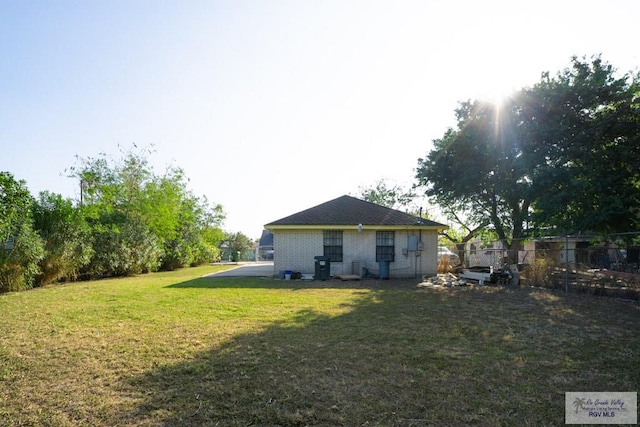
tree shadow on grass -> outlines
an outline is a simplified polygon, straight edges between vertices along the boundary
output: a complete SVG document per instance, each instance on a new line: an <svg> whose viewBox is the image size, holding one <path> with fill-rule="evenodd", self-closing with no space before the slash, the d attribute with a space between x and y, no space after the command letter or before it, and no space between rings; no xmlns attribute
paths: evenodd
<svg viewBox="0 0 640 427"><path fill-rule="evenodd" d="M207 289L230 288L240 288L254 289L258 288L275 289L360 289L383 290L406 290L415 289L417 279L410 279L402 280L398 279L386 280L377 280L373 279L359 280L341 280L333 279L325 281L305 280L288 280L274 279L262 277L202 277L167 286L166 288L179 289L190 288Z"/></svg>
<svg viewBox="0 0 640 427"><path fill-rule="evenodd" d="M347 313L334 317L308 310L299 310L293 318L275 322L260 331L236 335L229 341L200 353L182 363L162 365L151 371L124 381L122 387L136 397L137 405L117 417L124 424L150 425L273 426L344 426L507 425L560 425L564 419L564 392L590 385L569 379L576 374L576 366L565 366L560 349L545 347L545 341L551 337L545 332L527 333L526 328L531 315L513 308L506 319L500 316L496 307L513 301L531 304L530 295L496 291L490 299L480 290L466 290L461 292L407 291L376 289L362 294ZM198 279L181 285L195 287L232 286L236 280L215 283ZM570 328L553 337L559 344L573 332ZM567 351L580 352L580 343L571 343ZM637 342L630 352L638 356ZM624 387L626 382L612 385Z"/></svg>
<svg viewBox="0 0 640 427"><path fill-rule="evenodd" d="M129 381L129 386L148 393L143 402L126 422L136 423L150 418L164 425L360 425L364 423L408 419L425 419L424 390L417 386L412 367L418 354L407 347L418 338L413 332L397 330L390 332L389 324L393 319L393 313L378 300L379 294L363 296L349 314L333 317L302 309L285 322L278 322L259 332L235 336L230 342L200 354L188 362L163 367ZM400 334L389 341L389 333Z"/></svg>

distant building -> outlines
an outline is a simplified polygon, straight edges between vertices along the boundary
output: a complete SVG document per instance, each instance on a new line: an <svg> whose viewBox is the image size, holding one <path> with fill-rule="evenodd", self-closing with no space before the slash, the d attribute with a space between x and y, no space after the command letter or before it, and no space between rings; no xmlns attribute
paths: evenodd
<svg viewBox="0 0 640 427"><path fill-rule="evenodd" d="M274 258L274 240L273 233L265 229L262 234L259 240L258 249L258 261L273 260Z"/></svg>

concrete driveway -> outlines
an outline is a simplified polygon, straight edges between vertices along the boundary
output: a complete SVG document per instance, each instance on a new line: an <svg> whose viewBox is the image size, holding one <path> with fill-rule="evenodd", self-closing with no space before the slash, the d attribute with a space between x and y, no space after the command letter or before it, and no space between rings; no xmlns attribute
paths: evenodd
<svg viewBox="0 0 640 427"><path fill-rule="evenodd" d="M214 277L212 278L221 277L267 277L271 278L274 274L274 266L273 262L252 262L250 263L241 263L231 269L206 275L205 277Z"/></svg>

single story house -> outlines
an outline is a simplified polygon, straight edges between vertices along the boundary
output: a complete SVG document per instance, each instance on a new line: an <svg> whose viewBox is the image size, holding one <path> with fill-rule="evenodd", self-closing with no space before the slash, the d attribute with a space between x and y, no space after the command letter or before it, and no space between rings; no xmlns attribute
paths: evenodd
<svg viewBox="0 0 640 427"><path fill-rule="evenodd" d="M274 257L274 275L282 277L284 271L289 270L306 274L314 274L318 256L329 258L330 275L362 275L366 271L379 275L383 266L383 278L421 277L425 275L435 275L437 271L438 232L447 229L445 225L349 196L345 195L267 224L264 228L273 233Z"/></svg>

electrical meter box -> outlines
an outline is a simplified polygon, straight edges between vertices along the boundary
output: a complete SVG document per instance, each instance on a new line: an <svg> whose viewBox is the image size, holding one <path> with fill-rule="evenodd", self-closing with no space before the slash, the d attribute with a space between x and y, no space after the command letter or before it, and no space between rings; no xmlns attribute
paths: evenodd
<svg viewBox="0 0 640 427"><path fill-rule="evenodd" d="M408 245L407 247L409 251L415 251L420 250L419 247L419 243L421 247L421 242L419 242L419 236L417 235L409 235L408 238Z"/></svg>

